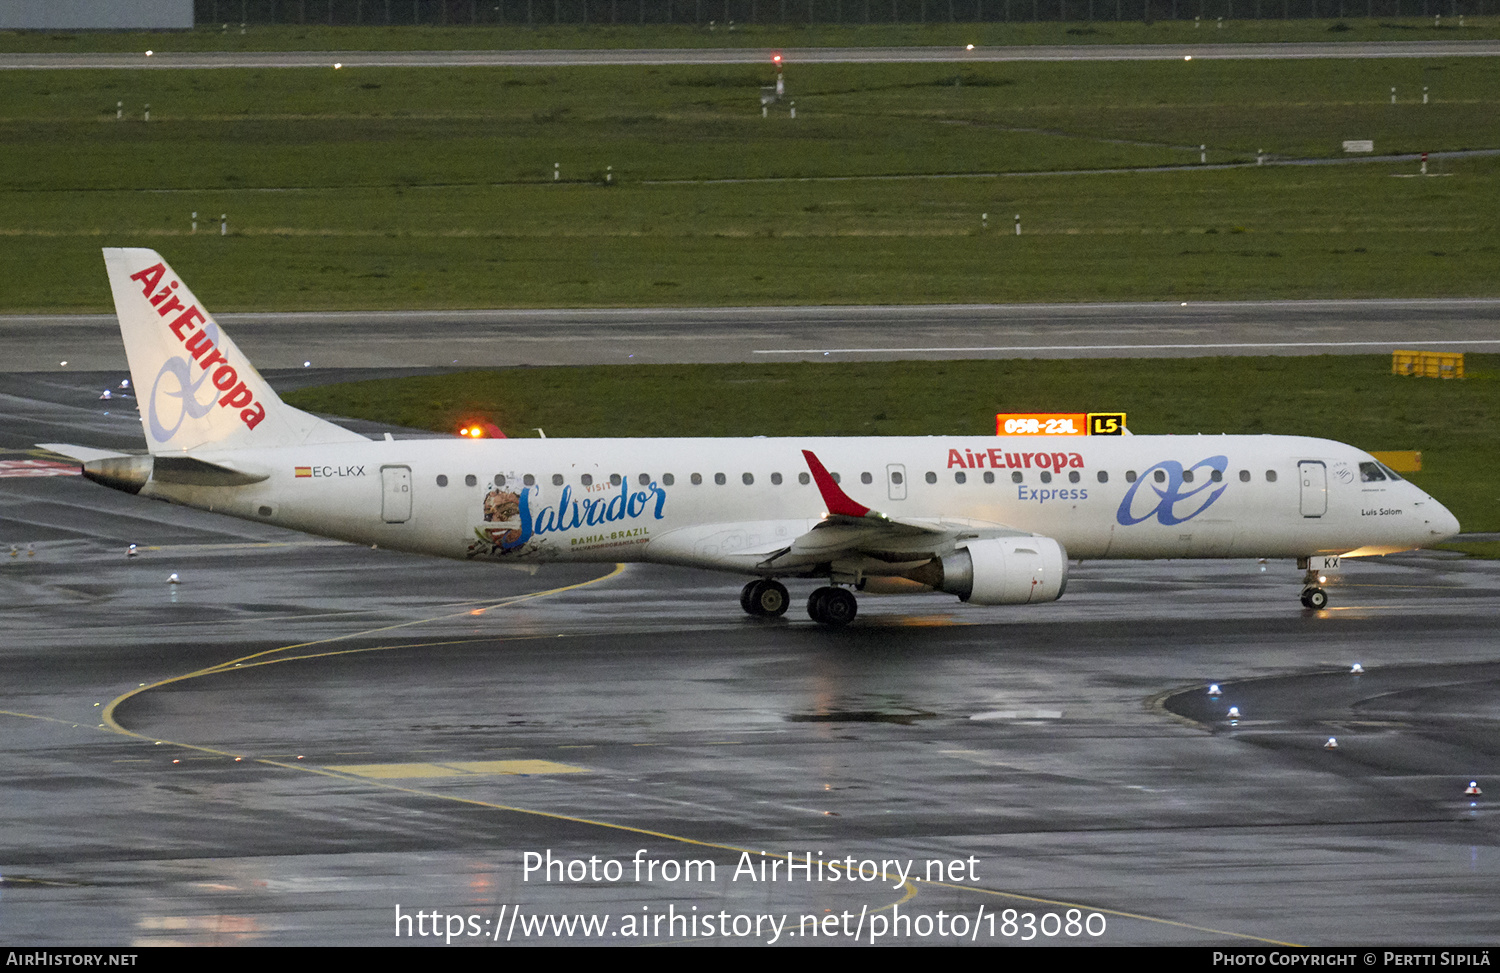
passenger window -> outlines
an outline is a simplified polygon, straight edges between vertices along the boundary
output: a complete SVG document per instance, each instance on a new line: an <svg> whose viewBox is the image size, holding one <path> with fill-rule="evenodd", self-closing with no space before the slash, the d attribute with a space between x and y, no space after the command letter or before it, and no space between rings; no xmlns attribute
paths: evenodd
<svg viewBox="0 0 1500 973"><path fill-rule="evenodd" d="M1217 469L1211 470L1211 481L1216 483L1218 482L1222 482L1223 478L1223 472Z"/></svg>
<svg viewBox="0 0 1500 973"><path fill-rule="evenodd" d="M1100 470L1097 474L1097 479L1100 484L1107 483L1109 478L1107 471Z"/></svg>
<svg viewBox="0 0 1500 973"><path fill-rule="evenodd" d="M930 471L925 474L925 481L929 484L935 484L937 481L936 473Z"/></svg>
<svg viewBox="0 0 1500 973"><path fill-rule="evenodd" d="M714 481L716 485L725 485L727 481L726 475L723 473L716 473L714 476Z"/></svg>
<svg viewBox="0 0 1500 973"><path fill-rule="evenodd" d="M552 482L554 486L562 486L564 482L564 476L561 474L554 474L552 477Z"/></svg>
<svg viewBox="0 0 1500 973"><path fill-rule="evenodd" d="M446 487L448 484L448 476L439 474L436 478L436 484L440 487Z"/></svg>
<svg viewBox="0 0 1500 973"><path fill-rule="evenodd" d="M701 485L702 481L702 475L698 473L693 473L690 477L690 481L692 485Z"/></svg>
<svg viewBox="0 0 1500 973"><path fill-rule="evenodd" d="M1012 483L1022 483L1024 479L1023 473L1019 471L1014 471L1011 475Z"/></svg>
<svg viewBox="0 0 1500 973"><path fill-rule="evenodd" d="M1190 483L1194 481L1194 472L1190 469L1188 470L1184 470L1182 476L1183 482ZM1160 476L1158 476L1158 481L1160 481Z"/></svg>
<svg viewBox="0 0 1500 973"><path fill-rule="evenodd" d="M473 487L477 486L477 479L476 475L470 474L465 476L465 485L469 487Z"/></svg>
<svg viewBox="0 0 1500 973"><path fill-rule="evenodd" d="M782 474L778 472L773 472L770 477L771 483L778 486L782 484L783 480Z"/></svg>
<svg viewBox="0 0 1500 973"><path fill-rule="evenodd" d="M901 472L897 471L892 471L890 475L891 482L898 485L903 483L904 478Z"/></svg>
<svg viewBox="0 0 1500 973"><path fill-rule="evenodd" d="M1039 475L1040 481L1045 484L1050 483L1052 479L1052 475L1050 471L1042 471Z"/></svg>
<svg viewBox="0 0 1500 973"><path fill-rule="evenodd" d="M1125 474L1126 481L1132 483L1136 481L1137 477L1136 471L1130 470Z"/></svg>
<svg viewBox="0 0 1500 973"><path fill-rule="evenodd" d="M966 473L963 471L956 471L954 476L956 484L962 484L966 483Z"/></svg>
<svg viewBox="0 0 1500 973"><path fill-rule="evenodd" d="M504 487L506 483L506 478L504 474L497 474L494 478L494 484L498 487Z"/></svg>
<svg viewBox="0 0 1500 973"><path fill-rule="evenodd" d="M1076 471L1071 471L1069 474L1069 483L1076 483L1080 482L1080 474Z"/></svg>
<svg viewBox="0 0 1500 973"><path fill-rule="evenodd" d="M872 474L868 472L862 472L860 477L861 483L867 485L872 484L873 480Z"/></svg>
<svg viewBox="0 0 1500 973"><path fill-rule="evenodd" d="M1250 482L1251 478L1251 473L1247 470L1241 470L1239 473L1239 478L1241 482Z"/></svg>
<svg viewBox="0 0 1500 973"><path fill-rule="evenodd" d="M673 486L675 482L675 478L673 474L669 473L664 473L662 476L662 484L665 486Z"/></svg>
<svg viewBox="0 0 1500 973"><path fill-rule="evenodd" d="M742 474L742 482L746 485L753 485L754 481L753 474L747 472Z"/></svg>
<svg viewBox="0 0 1500 973"><path fill-rule="evenodd" d="M1154 478L1155 482L1160 483L1165 482L1166 478L1165 471L1157 469L1154 474Z"/></svg>
<svg viewBox="0 0 1500 973"><path fill-rule="evenodd" d="M589 474L583 474L580 479L581 484L585 487L591 486L593 482L593 477Z"/></svg>
<svg viewBox="0 0 1500 973"><path fill-rule="evenodd" d="M620 474L611 474L609 481L612 486L619 486L622 482L622 478Z"/></svg>
<svg viewBox="0 0 1500 973"><path fill-rule="evenodd" d="M1267 470L1265 475L1267 482L1277 482L1277 475L1275 470Z"/></svg>
<svg viewBox="0 0 1500 973"><path fill-rule="evenodd" d="M649 485L650 481L650 474L642 473L638 475L638 481L639 485L644 486Z"/></svg>
<svg viewBox="0 0 1500 973"><path fill-rule="evenodd" d="M535 485L535 476L531 474L525 474L523 477L523 485L529 487Z"/></svg>
<svg viewBox="0 0 1500 973"><path fill-rule="evenodd" d="M832 472L830 475L835 484L841 483L841 477L840 473L836 472Z"/></svg>
<svg viewBox="0 0 1500 973"><path fill-rule="evenodd" d="M803 472L798 474L798 482L802 485L808 485L810 482L810 474L806 472Z"/></svg>
<svg viewBox="0 0 1500 973"><path fill-rule="evenodd" d="M986 484L993 484L995 481L995 476L993 472L986 470L983 475L983 479Z"/></svg>

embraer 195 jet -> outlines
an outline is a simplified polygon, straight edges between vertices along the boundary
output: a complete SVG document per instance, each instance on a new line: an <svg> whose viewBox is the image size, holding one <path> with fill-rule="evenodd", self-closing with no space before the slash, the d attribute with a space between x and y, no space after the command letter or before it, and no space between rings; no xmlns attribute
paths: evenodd
<svg viewBox="0 0 1500 973"><path fill-rule="evenodd" d="M131 493L343 540L457 559L504 561L651 562L751 575L740 602L750 615L781 616L790 604L783 578L826 579L807 600L812 620L842 626L857 614L856 592L942 591L978 605L1049 603L1065 593L1068 559L1296 558L1305 570L1302 604L1319 609L1328 601L1317 571L1333 558L1384 554L1430 545L1459 532L1453 514L1367 453L1334 441L1289 436L952 437L522 440L372 440L284 404L162 258L149 249L105 249L104 255L145 432L148 454L131 455L60 444L44 444L83 463L85 477Z"/></svg>

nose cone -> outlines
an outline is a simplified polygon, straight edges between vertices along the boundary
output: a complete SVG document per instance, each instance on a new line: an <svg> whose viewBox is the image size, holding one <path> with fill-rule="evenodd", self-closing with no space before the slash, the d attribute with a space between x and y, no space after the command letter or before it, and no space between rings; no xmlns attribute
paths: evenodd
<svg viewBox="0 0 1500 973"><path fill-rule="evenodd" d="M1439 543L1460 533L1460 525L1456 517L1445 507L1436 501L1432 499L1429 503L1431 508L1426 518L1431 537L1426 543L1431 544Z"/></svg>

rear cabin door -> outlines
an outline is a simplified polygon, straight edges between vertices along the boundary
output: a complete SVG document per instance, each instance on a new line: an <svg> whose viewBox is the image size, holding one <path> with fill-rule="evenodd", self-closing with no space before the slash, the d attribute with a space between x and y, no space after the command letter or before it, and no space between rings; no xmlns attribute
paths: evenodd
<svg viewBox="0 0 1500 973"><path fill-rule="evenodd" d="M385 523L404 523L411 517L411 472L408 466L382 466L381 470L382 488L382 518Z"/></svg>

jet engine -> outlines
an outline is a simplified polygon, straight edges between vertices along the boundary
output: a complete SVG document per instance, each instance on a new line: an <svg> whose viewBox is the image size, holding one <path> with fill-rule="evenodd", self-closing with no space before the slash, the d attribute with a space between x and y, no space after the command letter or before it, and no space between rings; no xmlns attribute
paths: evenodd
<svg viewBox="0 0 1500 973"><path fill-rule="evenodd" d="M957 596L966 603L985 605L1040 603L1054 601L1062 596L1066 588L1067 558L1063 546L1052 538L1031 536L974 540L950 554L926 564L907 575L910 579Z"/></svg>

